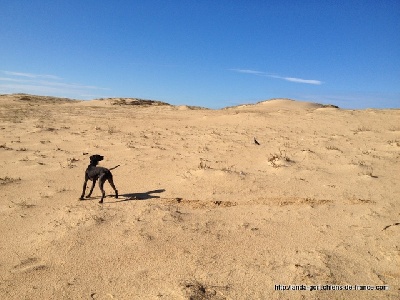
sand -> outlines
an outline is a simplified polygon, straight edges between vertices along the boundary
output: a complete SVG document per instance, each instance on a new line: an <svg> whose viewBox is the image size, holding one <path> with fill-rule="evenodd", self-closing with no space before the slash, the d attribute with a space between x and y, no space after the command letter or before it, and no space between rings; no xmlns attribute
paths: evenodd
<svg viewBox="0 0 400 300"><path fill-rule="evenodd" d="M133 104L134 100L108 99L88 101L78 101L18 94L0 96L0 233L0 299L398 299L400 295L400 110L345 110L313 103L279 99L217 110L186 106ZM107 196L103 205L98 203L101 193L96 185L92 198L79 201L86 167L92 153L106 156L100 165L106 167L121 166L112 171L121 197L115 199L111 187L105 183ZM356 285L384 286L387 290L354 290ZM305 290L278 291L275 285L283 285Z"/></svg>

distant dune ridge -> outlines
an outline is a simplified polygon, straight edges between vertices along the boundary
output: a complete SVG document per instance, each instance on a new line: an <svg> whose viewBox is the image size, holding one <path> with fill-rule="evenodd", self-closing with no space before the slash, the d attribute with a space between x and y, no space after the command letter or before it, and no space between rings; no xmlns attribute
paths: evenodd
<svg viewBox="0 0 400 300"><path fill-rule="evenodd" d="M136 98L122 98L118 97L112 98L103 98L95 99L90 101L56 97L50 96L42 96L26 94L21 93L21 94L0 95L0 97L10 97L16 100L19 100L35 102L51 102L49 103L58 102L69 102L73 101L80 102L86 105L118 105L123 106L123 105L146 106L173 106L170 104L162 101ZM251 108L257 108L266 107L280 109L301 109L324 108L339 108L338 106L327 104L322 104L310 102L300 101L284 98L275 98L273 99L261 101L254 104L244 104L223 108L226 109ZM209 109L201 106L194 106L180 105L177 107L185 107L191 109Z"/></svg>
<svg viewBox="0 0 400 300"><path fill-rule="evenodd" d="M22 94L0 95L0 228L1 232L0 299L370 299L398 299L400 294L400 258L399 254L400 194L400 109L344 110L336 106L286 99L276 99L215 110L185 105L174 106L161 101L131 98L111 98L86 101ZM79 201L86 167L92 154L105 155L100 165L106 167L121 166L111 172L120 195L116 200L107 182L105 204L98 204L101 194L96 186L92 198Z"/></svg>

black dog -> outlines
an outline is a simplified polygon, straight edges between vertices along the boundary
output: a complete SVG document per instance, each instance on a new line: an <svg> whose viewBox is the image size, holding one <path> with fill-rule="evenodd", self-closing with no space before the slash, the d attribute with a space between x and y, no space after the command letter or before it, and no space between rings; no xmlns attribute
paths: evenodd
<svg viewBox="0 0 400 300"><path fill-rule="evenodd" d="M113 179L112 173L109 171L118 167L118 165L113 168L109 169L102 167L97 167L98 162L104 159L104 157L98 154L90 156L90 164L87 168L85 174L85 178L82 195L81 194L80 200L83 200L86 189L87 181L92 179L92 186L89 193L86 197L90 197L93 191L97 179L99 179L99 187L102 193L101 199L98 203L102 203L105 196L105 192L103 188L104 184L106 180L108 181L115 192L115 198L118 198L118 192L114 184Z"/></svg>

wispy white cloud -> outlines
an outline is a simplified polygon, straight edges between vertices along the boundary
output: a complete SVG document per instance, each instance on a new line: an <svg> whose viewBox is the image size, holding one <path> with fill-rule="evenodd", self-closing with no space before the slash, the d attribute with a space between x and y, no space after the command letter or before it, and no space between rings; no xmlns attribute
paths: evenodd
<svg viewBox="0 0 400 300"><path fill-rule="evenodd" d="M48 75L27 73L8 71L0 71L0 72L8 76L0 77L0 93L18 93L22 92L27 93L35 93L43 95L48 95L78 98L85 97L88 93L89 90L94 91L99 91L110 90L107 88L99 87L97 86L63 82L61 77L53 75Z"/></svg>
<svg viewBox="0 0 400 300"><path fill-rule="evenodd" d="M32 78L43 78L56 80L60 80L63 79L59 77L54 75L38 74L27 73L8 71L2 71L2 73L6 74L6 75L23 77Z"/></svg>
<svg viewBox="0 0 400 300"><path fill-rule="evenodd" d="M265 72L253 70L245 69L229 69L232 71L248 74L273 78L280 79L291 82L308 84L317 85L321 85L322 81L311 79L305 79L293 77L286 77L278 75L270 74Z"/></svg>
<svg viewBox="0 0 400 300"><path fill-rule="evenodd" d="M251 74L258 75L262 75L266 73L263 72L254 70L244 69L230 69L230 71L233 71L241 73Z"/></svg>
<svg viewBox="0 0 400 300"><path fill-rule="evenodd" d="M304 79L291 77L287 77L273 76L269 76L267 77L272 77L281 79L292 82L301 83L317 85L321 85L322 83L321 81L317 80Z"/></svg>

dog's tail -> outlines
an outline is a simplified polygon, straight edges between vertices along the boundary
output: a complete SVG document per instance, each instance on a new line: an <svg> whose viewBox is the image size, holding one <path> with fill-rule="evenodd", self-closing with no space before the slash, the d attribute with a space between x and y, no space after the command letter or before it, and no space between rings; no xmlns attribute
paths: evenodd
<svg viewBox="0 0 400 300"><path fill-rule="evenodd" d="M115 169L121 165L118 165L114 167L109 169L110 171L114 169Z"/></svg>

